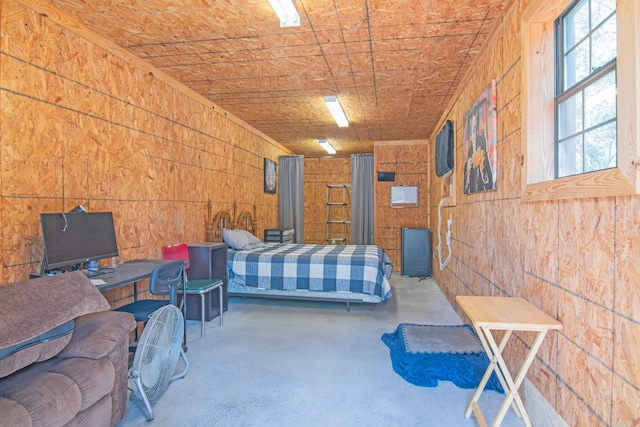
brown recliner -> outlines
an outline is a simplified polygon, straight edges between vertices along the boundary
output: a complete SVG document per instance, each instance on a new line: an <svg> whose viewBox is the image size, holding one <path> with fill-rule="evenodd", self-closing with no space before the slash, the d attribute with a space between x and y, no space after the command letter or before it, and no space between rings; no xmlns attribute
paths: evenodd
<svg viewBox="0 0 640 427"><path fill-rule="evenodd" d="M136 327L133 315L111 311L109 303L82 272L73 272L0 286L0 392L0 425L21 426L56 425L63 426L111 426L123 418L126 409L127 399L129 333Z"/></svg>

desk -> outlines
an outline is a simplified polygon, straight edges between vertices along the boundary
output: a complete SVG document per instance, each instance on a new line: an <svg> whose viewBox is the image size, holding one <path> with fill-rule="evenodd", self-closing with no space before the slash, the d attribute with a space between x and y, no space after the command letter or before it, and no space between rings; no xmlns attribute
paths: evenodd
<svg viewBox="0 0 640 427"><path fill-rule="evenodd" d="M101 280L106 283L96 285L97 289L102 292L132 283L134 284L134 301L137 297L137 282L144 279L150 278L153 269L159 265L171 261L157 260L132 260L122 264L111 272L109 272L92 277L91 280Z"/></svg>
<svg viewBox="0 0 640 427"><path fill-rule="evenodd" d="M476 391L465 412L466 419L474 412L478 421L481 426L488 426L477 402L491 374L495 371L505 391L506 396L492 425L496 427L500 425L509 407L512 406L517 416L522 418L526 426L532 426L518 390L548 330L562 330L562 324L555 319L522 298L473 296L457 296L456 300L471 321L489 358L490 362ZM502 355L507 342L513 331L529 331L538 333L516 377L512 379ZM492 330L506 331L498 346L492 334Z"/></svg>

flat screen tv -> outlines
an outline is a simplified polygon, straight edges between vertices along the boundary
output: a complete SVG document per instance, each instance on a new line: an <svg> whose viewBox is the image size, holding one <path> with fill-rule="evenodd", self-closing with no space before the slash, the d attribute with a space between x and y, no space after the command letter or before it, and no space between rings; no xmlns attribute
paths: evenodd
<svg viewBox="0 0 640 427"><path fill-rule="evenodd" d="M112 214L111 212L70 212L68 213L46 213L40 214L47 269L55 269L101 259L119 256Z"/></svg>
<svg viewBox="0 0 640 427"><path fill-rule="evenodd" d="M453 124L451 121L447 120L442 130L438 134L436 138L436 147L435 160L436 176L441 177L451 174L454 164L454 133Z"/></svg>

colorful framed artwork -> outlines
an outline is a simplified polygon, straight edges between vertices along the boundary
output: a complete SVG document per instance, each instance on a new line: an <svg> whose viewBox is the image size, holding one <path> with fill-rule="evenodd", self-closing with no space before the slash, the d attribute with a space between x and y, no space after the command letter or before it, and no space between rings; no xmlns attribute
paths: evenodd
<svg viewBox="0 0 640 427"><path fill-rule="evenodd" d="M270 159L264 158L264 193L276 193L276 163Z"/></svg>
<svg viewBox="0 0 640 427"><path fill-rule="evenodd" d="M469 194L480 191L497 189L497 131L496 98L496 81L492 80L469 110L464 119L464 193Z"/></svg>

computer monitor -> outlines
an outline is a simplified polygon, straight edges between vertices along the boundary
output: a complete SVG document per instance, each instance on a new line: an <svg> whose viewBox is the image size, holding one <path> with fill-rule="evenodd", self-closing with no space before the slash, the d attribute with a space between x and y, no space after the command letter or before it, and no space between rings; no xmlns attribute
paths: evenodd
<svg viewBox="0 0 640 427"><path fill-rule="evenodd" d="M119 256L112 213L108 212L70 212L68 213L46 213L40 214L47 269L55 269L101 259Z"/></svg>

